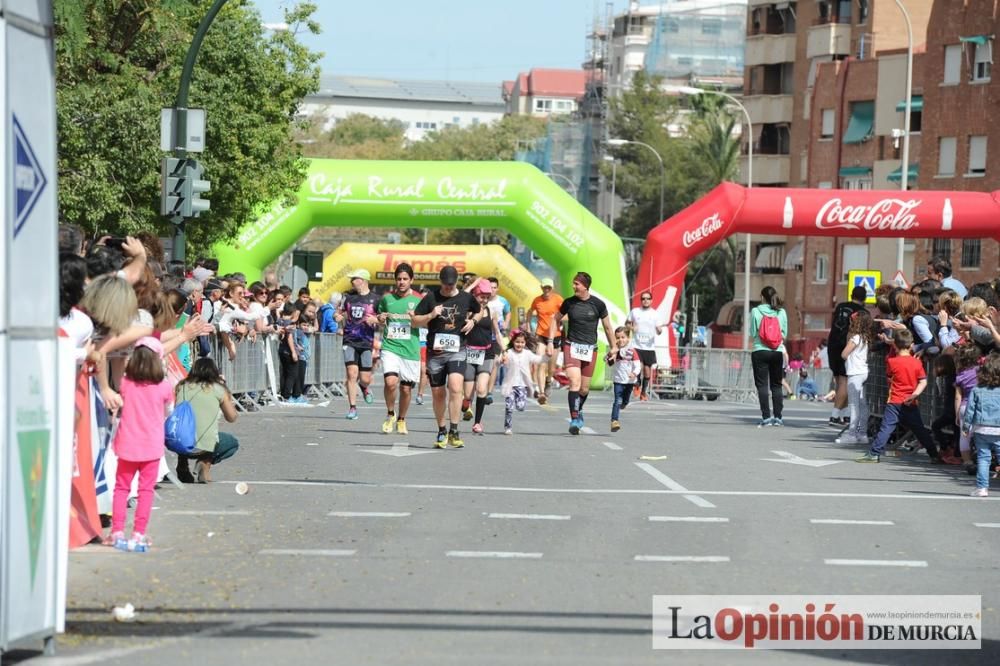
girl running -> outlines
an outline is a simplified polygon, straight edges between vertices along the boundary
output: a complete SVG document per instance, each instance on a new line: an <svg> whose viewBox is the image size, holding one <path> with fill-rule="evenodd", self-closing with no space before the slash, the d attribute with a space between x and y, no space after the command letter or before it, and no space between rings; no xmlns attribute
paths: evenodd
<svg viewBox="0 0 1000 666"><path fill-rule="evenodd" d="M143 337L138 340L126 366L120 392L123 402L119 425L114 442L114 451L118 458L117 471L113 496L112 531L107 543L122 551L147 552L151 545L146 534L150 516L159 462L165 451L165 438L164 423L173 406L174 396L170 382L166 379L162 357L163 348L159 340L152 337ZM126 541L124 533L127 509L127 500L132 481L139 474L138 499L131 540Z"/></svg>
<svg viewBox="0 0 1000 666"><path fill-rule="evenodd" d="M476 322L466 337L467 355L465 367L463 411L465 420L470 420L473 415L471 408L471 400L474 388L476 393L475 410L475 422L472 428L473 433L483 434L482 419L486 403L490 378L495 360L494 339L500 339L499 327L487 305L493 294L491 283L484 278L480 280L472 292L485 312L483 318Z"/></svg>
<svg viewBox="0 0 1000 666"><path fill-rule="evenodd" d="M847 431L834 441L838 444L868 444L867 430L868 410L863 388L868 376L868 354L869 348L877 333L875 322L866 310L860 310L851 315L847 336L847 343L841 354L845 362L847 382L847 390L850 421Z"/></svg>
<svg viewBox="0 0 1000 666"><path fill-rule="evenodd" d="M620 410L625 409L629 403L631 395L644 365L637 350L631 345L629 331L626 327L618 327L615 331L615 338L617 346L617 353L609 354L607 358L608 363L613 366L614 403L612 409L610 431L615 432L620 430L621 426L619 418Z"/></svg>
<svg viewBox="0 0 1000 666"><path fill-rule="evenodd" d="M524 411L529 389L532 385L532 364L541 363L544 357L526 349L526 337L524 331L516 330L512 332L508 350L502 357L502 362L506 366L506 370L502 390L505 400L504 434L511 435L513 414L515 408L519 411Z"/></svg>

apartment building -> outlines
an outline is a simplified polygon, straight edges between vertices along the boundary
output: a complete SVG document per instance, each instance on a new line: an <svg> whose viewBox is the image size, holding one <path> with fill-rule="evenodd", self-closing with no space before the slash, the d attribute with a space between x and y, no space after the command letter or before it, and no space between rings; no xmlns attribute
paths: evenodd
<svg viewBox="0 0 1000 666"><path fill-rule="evenodd" d="M519 73L516 79L503 82L503 96L506 113L513 115L532 115L538 117L548 117L556 115L569 115L577 110L584 95L587 73L583 70L534 68L529 71Z"/></svg>

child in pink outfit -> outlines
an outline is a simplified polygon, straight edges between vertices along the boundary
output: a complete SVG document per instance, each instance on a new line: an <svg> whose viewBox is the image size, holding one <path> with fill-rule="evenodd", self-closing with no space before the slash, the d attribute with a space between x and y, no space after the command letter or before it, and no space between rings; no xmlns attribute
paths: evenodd
<svg viewBox="0 0 1000 666"><path fill-rule="evenodd" d="M116 549L146 552L150 545L146 532L150 516L159 462L165 450L164 422L173 405L174 395L170 382L166 379L162 358L162 347L158 339L145 337L138 340L127 364L120 392L123 402L119 425L113 445L118 461L112 508L112 531L109 541ZM138 473L139 477L138 490L138 501L131 540L126 541L124 535L128 496L133 478Z"/></svg>

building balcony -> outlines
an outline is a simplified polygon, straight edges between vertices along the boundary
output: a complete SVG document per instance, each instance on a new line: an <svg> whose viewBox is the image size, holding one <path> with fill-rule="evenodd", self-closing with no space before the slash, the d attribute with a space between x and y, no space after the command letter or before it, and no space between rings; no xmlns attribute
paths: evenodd
<svg viewBox="0 0 1000 666"><path fill-rule="evenodd" d="M783 185L788 183L790 178L790 155L772 155L755 153L753 159L753 185ZM748 168L748 156L742 155L740 162L740 169L739 182L743 184L747 183Z"/></svg>
<svg viewBox="0 0 1000 666"><path fill-rule="evenodd" d="M629 34L624 37L624 47L643 47L648 46L650 40L648 35L644 34Z"/></svg>
<svg viewBox="0 0 1000 666"><path fill-rule="evenodd" d="M746 96L742 98L743 103L752 122L756 124L791 123L793 119L793 97L790 93L786 95L758 95Z"/></svg>
<svg viewBox="0 0 1000 666"><path fill-rule="evenodd" d="M809 30L807 41L806 57L811 59L822 56L845 56L850 55L851 43L851 25L839 23L827 23L813 26Z"/></svg>
<svg viewBox="0 0 1000 666"><path fill-rule="evenodd" d="M761 65L769 65L795 61L796 34L779 35L763 34L747 36L745 47L745 67L751 67Z"/></svg>
<svg viewBox="0 0 1000 666"><path fill-rule="evenodd" d="M748 4L749 8L754 8L754 7L770 5L775 4L775 0L749 0Z"/></svg>

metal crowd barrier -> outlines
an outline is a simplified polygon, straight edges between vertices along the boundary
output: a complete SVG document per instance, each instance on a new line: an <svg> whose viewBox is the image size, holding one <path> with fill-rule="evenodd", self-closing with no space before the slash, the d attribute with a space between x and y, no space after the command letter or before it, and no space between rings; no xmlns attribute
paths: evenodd
<svg viewBox="0 0 1000 666"><path fill-rule="evenodd" d="M865 397L870 413L868 429L871 438L877 434L889 395L889 382L886 372L886 360L888 356L888 348L884 345L880 345L868 353L869 376L864 386ZM934 372L934 356L923 360L925 370L927 377L927 386L919 398L918 404L924 425L929 429L934 420L944 413L947 400L953 400L953 396L944 395Z"/></svg>
<svg viewBox="0 0 1000 666"><path fill-rule="evenodd" d="M237 408L244 411L254 411L262 405L273 404L278 401L281 368L278 350L280 342L277 335L258 336L252 342L247 337L235 343L236 353L235 359L230 360L229 351L219 337L212 337L210 354L227 380L227 385L234 396ZM342 338L336 334L317 333L311 335L310 357L306 370L306 394L316 398L325 399L345 394L346 371L343 362Z"/></svg>

